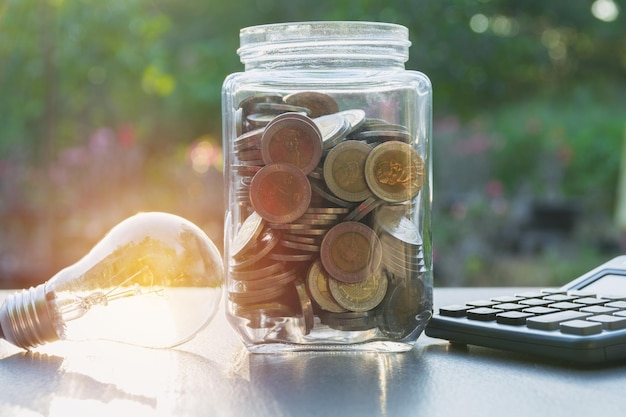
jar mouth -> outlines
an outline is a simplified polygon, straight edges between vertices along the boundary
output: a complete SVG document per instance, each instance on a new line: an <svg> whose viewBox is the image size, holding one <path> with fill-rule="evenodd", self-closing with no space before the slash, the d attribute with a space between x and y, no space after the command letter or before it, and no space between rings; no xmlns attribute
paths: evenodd
<svg viewBox="0 0 626 417"><path fill-rule="evenodd" d="M298 60L304 57L331 58L344 57L348 59L368 59L378 59L382 58L403 63L408 60L408 50L411 43L408 38L408 29L402 25L388 23L355 21L316 21L314 22L295 22L261 25L245 28L240 31L240 47L237 51L242 62L247 65L261 62Z"/></svg>

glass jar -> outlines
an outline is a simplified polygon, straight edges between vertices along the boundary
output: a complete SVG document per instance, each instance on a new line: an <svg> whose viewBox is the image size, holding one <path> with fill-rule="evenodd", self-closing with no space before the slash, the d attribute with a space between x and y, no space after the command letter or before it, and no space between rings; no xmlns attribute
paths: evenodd
<svg viewBox="0 0 626 417"><path fill-rule="evenodd" d="M257 26L241 29L239 54L246 71L227 76L222 88L224 166L226 203L224 256L227 279L227 318L251 352L334 350L406 351L412 347L432 314L432 250L430 233L432 89L428 78L420 72L404 70L409 48L408 29L399 25L368 22L306 22Z"/></svg>

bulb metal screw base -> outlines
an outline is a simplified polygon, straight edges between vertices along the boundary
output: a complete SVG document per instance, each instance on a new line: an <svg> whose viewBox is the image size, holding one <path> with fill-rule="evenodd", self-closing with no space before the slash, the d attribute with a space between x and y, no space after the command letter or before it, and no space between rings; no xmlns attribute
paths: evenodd
<svg viewBox="0 0 626 417"><path fill-rule="evenodd" d="M29 349L45 343L59 339L52 322L46 305L45 290L45 283L38 286L18 292L8 297L0 309L0 334L4 339L17 346L25 349Z"/></svg>

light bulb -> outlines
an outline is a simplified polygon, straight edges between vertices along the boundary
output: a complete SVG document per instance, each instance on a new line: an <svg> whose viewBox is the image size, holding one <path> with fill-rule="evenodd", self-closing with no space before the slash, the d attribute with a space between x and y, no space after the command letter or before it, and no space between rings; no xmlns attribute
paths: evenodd
<svg viewBox="0 0 626 417"><path fill-rule="evenodd" d="M173 347L189 340L211 320L217 311L222 292L223 266L220 255L214 244L202 230L187 220L171 214L152 212L134 215L116 226L84 257L76 263L62 270L45 283L16 293L8 297L0 309L0 336L17 346L27 349L59 339L76 340L109 340L149 347Z"/></svg>

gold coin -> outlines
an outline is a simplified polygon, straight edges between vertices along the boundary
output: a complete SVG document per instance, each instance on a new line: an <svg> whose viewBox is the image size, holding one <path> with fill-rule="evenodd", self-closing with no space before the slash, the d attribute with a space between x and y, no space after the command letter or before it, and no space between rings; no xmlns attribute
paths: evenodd
<svg viewBox="0 0 626 417"><path fill-rule="evenodd" d="M322 242L320 252L321 262L328 273L334 278L340 281L349 283L360 282L379 269L382 257L382 247L379 239L373 230L366 225L358 222L349 221L337 224L327 232Z"/></svg>
<svg viewBox="0 0 626 417"><path fill-rule="evenodd" d="M306 283L312 298L319 306L323 310L336 313L346 312L347 310L336 302L330 292L329 283L330 279L327 273L324 269L320 261L318 260L312 263L308 270Z"/></svg>
<svg viewBox="0 0 626 417"><path fill-rule="evenodd" d="M415 197L423 185L425 177L425 165L419 154L411 145L397 141L388 141L377 146L370 152L365 165L365 174L367 183L374 194L387 202L403 202Z"/></svg>
<svg viewBox="0 0 626 417"><path fill-rule="evenodd" d="M339 305L351 311L358 312L373 310L384 299L388 285L386 275L381 275L380 271L376 271L375 273L371 274L363 281L355 283L345 283L331 279L329 282L329 288L332 295Z"/></svg>
<svg viewBox="0 0 626 417"><path fill-rule="evenodd" d="M370 197L372 193L367 184L365 177L365 164L367 157L373 148L362 142L349 140L342 142L333 148L328 154L324 162L324 179L329 189L338 197L344 200L352 202L360 202Z"/></svg>

